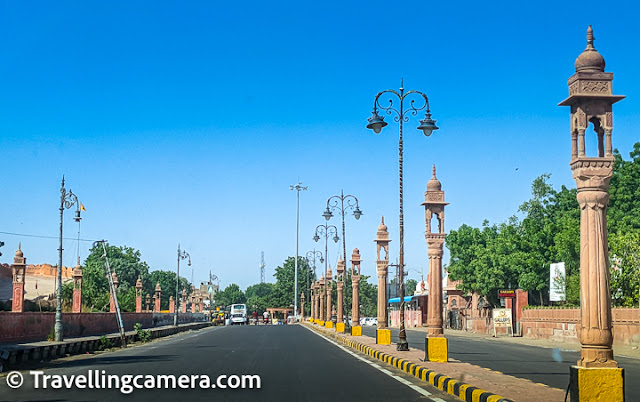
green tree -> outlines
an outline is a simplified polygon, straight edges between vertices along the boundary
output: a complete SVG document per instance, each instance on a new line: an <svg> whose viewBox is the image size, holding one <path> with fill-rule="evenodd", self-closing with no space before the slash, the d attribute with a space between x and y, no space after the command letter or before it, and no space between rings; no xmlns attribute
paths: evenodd
<svg viewBox="0 0 640 402"><path fill-rule="evenodd" d="M408 279L406 282L406 294L408 295L412 295L414 294L417 287L417 280L413 279Z"/></svg>
<svg viewBox="0 0 640 402"><path fill-rule="evenodd" d="M82 289L83 297L83 303L90 309L94 311L108 311L109 307L109 287L106 275L104 252L101 244L96 244L90 251L89 255L84 262L83 273L83 285ZM112 272L115 272L119 281L118 293L127 293L130 287L134 287L138 276L146 277L150 268L147 263L141 260L141 254L139 251L127 246L113 246L109 244L105 244L106 252Z"/></svg>
<svg viewBox="0 0 640 402"><path fill-rule="evenodd" d="M245 303L247 299L245 295L242 291L237 284L231 284L224 289L224 290L217 293L216 296L216 305L221 306L228 306L232 304L238 304Z"/></svg>
<svg viewBox="0 0 640 402"><path fill-rule="evenodd" d="M276 279L276 283L269 299L270 307L283 308L287 308L294 304L294 282L295 261L294 257L288 257L281 266L276 267L274 275ZM312 271L305 257L298 257L298 293L295 297L300 301L300 296L303 292L306 294L307 275L313 276Z"/></svg>
<svg viewBox="0 0 640 402"><path fill-rule="evenodd" d="M266 309L269 305L269 299L274 289L275 285L270 283L259 283L251 286L246 289L245 294L247 301L247 305L248 309L253 310L257 310L258 314L262 314Z"/></svg>
<svg viewBox="0 0 640 402"><path fill-rule="evenodd" d="M610 267L611 277L610 288L612 295L612 300L613 304L619 306L632 307L638 305L638 297L640 289L640 231L635 231L631 230L623 234L617 233L609 236L610 252Z"/></svg>
<svg viewBox="0 0 640 402"><path fill-rule="evenodd" d="M151 272L146 276L142 278L143 284L143 294L149 294L153 297L156 285L160 282L161 292L161 309L166 311L169 307L169 300L172 295L175 300L176 292L176 273L172 271L157 270ZM183 289L187 289L189 295L191 292L191 285L186 278L181 277L178 288L178 292L181 294Z"/></svg>
<svg viewBox="0 0 640 402"><path fill-rule="evenodd" d="M610 181L610 200L608 212L608 226L610 233L624 232L630 230L640 230L640 142L636 142L630 154L631 160L627 161L623 160L617 149L614 152L615 161L614 168L614 174Z"/></svg>

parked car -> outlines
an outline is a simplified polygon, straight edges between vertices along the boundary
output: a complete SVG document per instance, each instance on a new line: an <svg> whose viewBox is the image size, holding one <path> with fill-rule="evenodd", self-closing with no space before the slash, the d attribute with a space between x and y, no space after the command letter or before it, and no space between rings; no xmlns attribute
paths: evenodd
<svg viewBox="0 0 640 402"><path fill-rule="evenodd" d="M367 317L366 319L365 317L364 324L362 325L369 326L377 326L377 317Z"/></svg>

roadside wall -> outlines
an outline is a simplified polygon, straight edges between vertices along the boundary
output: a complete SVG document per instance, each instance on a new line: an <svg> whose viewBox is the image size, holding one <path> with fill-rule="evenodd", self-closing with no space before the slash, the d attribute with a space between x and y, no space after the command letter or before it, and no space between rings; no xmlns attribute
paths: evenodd
<svg viewBox="0 0 640 402"><path fill-rule="evenodd" d="M22 313L0 312L0 343L6 343L40 341L46 340L55 325L55 313L26 312ZM64 313L63 316L64 338L106 334L118 332L116 317L114 313ZM135 323L140 323L143 328L147 328L173 324L173 315L158 313L122 313L123 322L126 330L133 330ZM204 314L179 314L180 323L197 322L204 321Z"/></svg>
<svg viewBox="0 0 640 402"><path fill-rule="evenodd" d="M579 342L580 309L524 309L521 323L523 336L536 339L545 339L561 341ZM640 346L640 308L613 308L612 312L613 334L613 342L617 345Z"/></svg>

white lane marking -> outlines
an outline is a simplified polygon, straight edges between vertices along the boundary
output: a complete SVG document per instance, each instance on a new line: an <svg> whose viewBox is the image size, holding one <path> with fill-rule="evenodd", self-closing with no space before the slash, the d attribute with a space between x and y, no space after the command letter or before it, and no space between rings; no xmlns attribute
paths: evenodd
<svg viewBox="0 0 640 402"><path fill-rule="evenodd" d="M385 374L393 378L403 384L407 386L431 400L435 402L447 402L442 399L435 397L429 398L432 394L424 389L418 386L413 384L409 381L405 379L395 375L391 372L381 367L377 364L365 359L353 352L347 349L341 345L314 331L310 329L305 326L305 328L341 349L345 352L362 361L375 368Z"/></svg>
<svg viewBox="0 0 640 402"><path fill-rule="evenodd" d="M429 396L432 394L418 386L412 384L410 387L421 394L428 397ZM444 402L441 398L437 398L433 397L435 398L429 398L432 399L433 401L442 402L440 401Z"/></svg>

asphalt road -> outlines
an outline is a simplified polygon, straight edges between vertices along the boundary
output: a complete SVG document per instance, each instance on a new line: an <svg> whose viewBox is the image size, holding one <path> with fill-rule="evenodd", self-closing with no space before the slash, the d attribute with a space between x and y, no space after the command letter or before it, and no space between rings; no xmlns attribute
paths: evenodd
<svg viewBox="0 0 640 402"><path fill-rule="evenodd" d="M47 389L34 389L35 376L27 370L21 372L25 383L18 389L9 389L6 376L0 377L0 400L5 401L72 401L141 400L190 402L199 400L296 401L430 401L443 402L457 399L421 382L422 387L433 395L427 397L409 386L407 380L418 382L399 370L386 367L396 378L389 376L365 361L361 360L300 325L282 326L247 326L217 327L180 335L141 346L99 355L80 358L49 365L38 378L41 388L45 375L59 376L84 375L94 378L93 384L100 383L102 375L200 375L204 374L214 379L221 375L260 375L261 389L214 389L209 386L205 389L137 389L127 395L116 389L52 389L53 381Z"/></svg>
<svg viewBox="0 0 640 402"><path fill-rule="evenodd" d="M494 338L481 338L462 336L458 336L447 334L449 353L450 358L487 368L520 378L528 379L534 382L548 385L555 388L566 390L569 380L569 367L575 364L579 358L579 352L557 348L548 348L503 342ZM640 360L616 356L615 359L624 370L626 395L627 400L634 401L640 401ZM407 340L410 347L424 350L425 332L407 330ZM375 337L376 327L363 327L363 334L368 336ZM398 329L391 328L392 342L398 342Z"/></svg>

